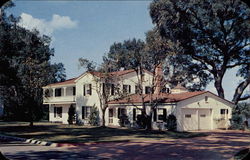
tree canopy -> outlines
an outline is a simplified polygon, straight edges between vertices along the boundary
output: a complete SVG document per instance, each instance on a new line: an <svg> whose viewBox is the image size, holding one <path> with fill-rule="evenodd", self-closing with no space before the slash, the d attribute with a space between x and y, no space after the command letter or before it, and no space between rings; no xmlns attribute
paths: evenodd
<svg viewBox="0 0 250 160"><path fill-rule="evenodd" d="M9 114L6 116L12 116L16 120L28 120L31 122L36 119L41 118L42 104L42 86L52 83L65 80L65 70L62 63L53 64L49 61L54 54L54 49L50 49L50 37L41 34L36 30L30 31L23 28L18 25L18 21L19 19L11 15L7 17L3 9L1 13L0 24L0 86L3 91L5 110Z"/></svg>
<svg viewBox="0 0 250 160"><path fill-rule="evenodd" d="M170 39L173 43L177 43L181 46L183 50L182 54L192 58L192 62L198 65L200 69L205 71L213 76L214 85L220 97L224 98L224 90L222 85L222 81L226 72L233 68L237 68L238 70L237 76L243 77L244 81L240 82L236 90L233 100L236 103L241 100L248 98L249 96L242 96L243 92L250 82L249 68L250 58L249 54L250 48L250 8L240 0L227 0L223 1L211 0L154 0L150 6L150 13L152 20L161 36L165 38Z"/></svg>

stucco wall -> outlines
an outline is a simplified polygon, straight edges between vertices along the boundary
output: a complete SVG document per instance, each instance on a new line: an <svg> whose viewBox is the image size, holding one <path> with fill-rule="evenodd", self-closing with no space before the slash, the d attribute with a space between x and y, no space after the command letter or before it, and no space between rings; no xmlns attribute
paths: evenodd
<svg viewBox="0 0 250 160"><path fill-rule="evenodd" d="M175 113L177 120L177 129L180 131L184 130L183 125L183 121L184 117L183 110L184 108L188 109L210 109L212 110L211 117L211 129L220 128L225 128L226 119L225 121L219 121L222 117L220 113L220 110L223 109L228 109L228 116L224 117L227 119L231 119L232 114L232 110L233 104L230 103L210 93L207 93L187 99L177 103L177 108ZM208 97L207 103L205 100L205 96L209 96Z"/></svg>
<svg viewBox="0 0 250 160"><path fill-rule="evenodd" d="M49 105L49 121L52 122L63 122L61 123L66 124L68 123L67 119L68 121L68 110L70 106L70 104L56 104L54 105ZM62 115L61 119L60 117L54 117L54 107L62 107Z"/></svg>

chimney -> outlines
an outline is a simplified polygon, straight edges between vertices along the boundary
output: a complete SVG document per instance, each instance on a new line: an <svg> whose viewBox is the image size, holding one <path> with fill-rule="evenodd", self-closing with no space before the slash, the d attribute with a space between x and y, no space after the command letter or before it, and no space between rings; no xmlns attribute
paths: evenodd
<svg viewBox="0 0 250 160"><path fill-rule="evenodd" d="M162 87L161 87L163 79L163 75L162 64L163 63L158 64L155 70L155 84L154 82L155 87L154 94L160 94L161 90Z"/></svg>

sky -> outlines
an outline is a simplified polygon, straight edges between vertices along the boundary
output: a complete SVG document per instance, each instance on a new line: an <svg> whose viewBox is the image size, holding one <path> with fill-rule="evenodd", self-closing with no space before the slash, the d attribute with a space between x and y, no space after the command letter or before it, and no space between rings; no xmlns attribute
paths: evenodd
<svg viewBox="0 0 250 160"><path fill-rule="evenodd" d="M145 40L145 33L153 28L148 8L151 1L99 1L72 1L70 2L65 0L63 1L58 0L50 1L28 0L14 0L15 7L8 9L8 12L21 17L20 24L24 27L31 30L35 28L43 34L49 35L52 39L51 47L55 48L55 54L51 61L57 63L62 62L66 69L67 79L79 76L85 70L78 67L78 58L83 57L98 63L101 63L103 55L108 52L110 46L115 42L122 42L122 41L134 38ZM235 77L236 70L231 70L226 73L223 83L226 99L231 100L235 89L240 79ZM216 93L213 83L210 83L206 90Z"/></svg>

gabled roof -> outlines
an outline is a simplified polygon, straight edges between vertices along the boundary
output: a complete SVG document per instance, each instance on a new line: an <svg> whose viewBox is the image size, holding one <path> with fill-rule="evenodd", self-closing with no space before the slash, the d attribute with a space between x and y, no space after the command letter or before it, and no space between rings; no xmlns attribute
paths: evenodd
<svg viewBox="0 0 250 160"><path fill-rule="evenodd" d="M65 80L66 81L56 83L50 84L46 86L43 87L52 87L66 85L70 85L70 84L74 85L75 84L75 80L78 78L71 78L73 79Z"/></svg>
<svg viewBox="0 0 250 160"><path fill-rule="evenodd" d="M186 90L188 90L184 87L179 83L178 82L177 86L176 86L172 89L177 89Z"/></svg>
<svg viewBox="0 0 250 160"><path fill-rule="evenodd" d="M81 78L81 77L87 73L89 73L95 76L99 77L103 77L105 74L105 73L94 71L88 71L90 72L86 72L81 75L78 77L67 80L63 82L61 82L50 84L46 86L43 87L51 87L65 85L75 84L77 80ZM114 76L120 76L125 75L136 71L133 69L129 69L131 70L127 70L112 72L108 73L109 75ZM152 73L144 69L143 70L143 71L152 75Z"/></svg>
<svg viewBox="0 0 250 160"><path fill-rule="evenodd" d="M125 75L136 71L134 69L130 69L128 70L118 71L106 73L110 76L120 76ZM101 77L100 78L105 76L105 73L94 71L88 71L84 73L77 78L76 79L75 81L79 80L79 79L88 73L93 75L97 77ZM143 68L143 72L145 72L151 75L152 75L154 74L149 71L144 69Z"/></svg>
<svg viewBox="0 0 250 160"><path fill-rule="evenodd" d="M157 100L158 101L161 103L167 103L178 102L189 98L203 94L209 92L207 91L198 91L194 92L188 92L176 94L161 93L160 95L154 94L152 96L152 100L155 101ZM124 98L115 100L109 102L109 104L121 104L142 103L142 97L144 98L144 102L147 103L149 103L151 99L151 96L148 94L138 95L140 94L135 94L128 96Z"/></svg>

